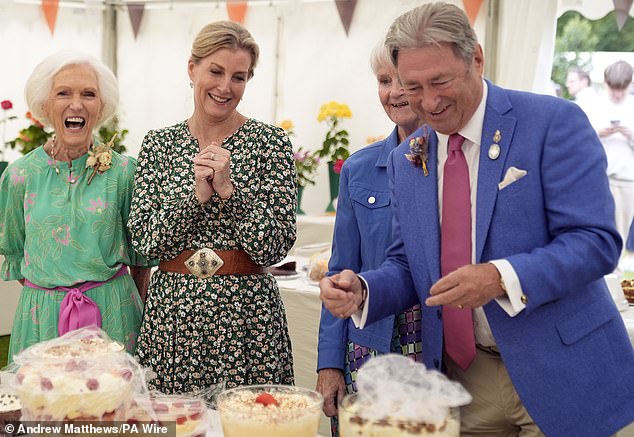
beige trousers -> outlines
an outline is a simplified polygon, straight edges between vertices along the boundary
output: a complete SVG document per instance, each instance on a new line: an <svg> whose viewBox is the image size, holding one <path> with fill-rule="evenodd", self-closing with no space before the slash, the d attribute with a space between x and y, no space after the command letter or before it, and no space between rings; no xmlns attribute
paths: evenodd
<svg viewBox="0 0 634 437"><path fill-rule="evenodd" d="M445 355L445 361L447 368L447 375L450 379L461 383L474 399L470 404L461 408L461 437L477 436L482 437L543 437L544 435L532 419L524 407L515 390L500 355L492 351L487 351L478 347L476 351L476 356L470 367L465 372Z"/></svg>

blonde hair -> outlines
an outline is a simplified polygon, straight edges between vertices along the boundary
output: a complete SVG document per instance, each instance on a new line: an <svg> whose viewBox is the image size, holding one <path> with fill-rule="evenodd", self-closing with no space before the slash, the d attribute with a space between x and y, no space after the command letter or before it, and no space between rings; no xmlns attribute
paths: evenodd
<svg viewBox="0 0 634 437"><path fill-rule="evenodd" d="M450 44L455 55L470 65L473 59L478 43L475 32L471 26L465 13L457 6L442 2L435 2L422 5L409 11L397 18L391 26L386 37L386 45L394 64L397 65L398 52L402 49L416 49L431 45L438 46L443 43Z"/></svg>
<svg viewBox="0 0 634 437"><path fill-rule="evenodd" d="M248 79L252 78L259 58L259 47L248 30L236 22L228 21L218 21L205 25L195 38L192 47L190 60L197 65L202 59L223 48L233 49L231 50L242 49L250 53L252 61L248 71Z"/></svg>
<svg viewBox="0 0 634 437"><path fill-rule="evenodd" d="M98 82L99 94L102 104L100 115L96 125L97 127L111 117L116 111L119 100L118 82L112 71L102 62L91 56L82 52L71 50L64 50L49 56L36 66L27 81L25 87L25 99L28 107L33 116L45 125L50 126L51 122L44 112L44 102L48 99L53 83L54 76L65 67L72 65L87 65L95 72Z"/></svg>

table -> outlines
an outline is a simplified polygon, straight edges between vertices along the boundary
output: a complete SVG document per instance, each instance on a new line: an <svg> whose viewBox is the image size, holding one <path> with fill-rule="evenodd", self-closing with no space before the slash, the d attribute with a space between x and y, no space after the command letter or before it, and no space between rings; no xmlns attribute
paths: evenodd
<svg viewBox="0 0 634 437"><path fill-rule="evenodd" d="M297 236L295 244L290 250L289 255L299 255L296 250L303 246L324 243L330 244L332 241L335 219L335 215L322 215L318 216L308 215L297 215ZM303 257L307 254L301 254Z"/></svg>

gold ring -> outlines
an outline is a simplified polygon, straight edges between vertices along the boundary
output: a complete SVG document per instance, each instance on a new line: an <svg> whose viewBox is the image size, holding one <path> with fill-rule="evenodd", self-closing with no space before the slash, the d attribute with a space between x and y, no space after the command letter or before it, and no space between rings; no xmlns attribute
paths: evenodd
<svg viewBox="0 0 634 437"><path fill-rule="evenodd" d="M460 310L464 309L464 306L462 304L459 304L457 305L458 309L462 309Z"/></svg>

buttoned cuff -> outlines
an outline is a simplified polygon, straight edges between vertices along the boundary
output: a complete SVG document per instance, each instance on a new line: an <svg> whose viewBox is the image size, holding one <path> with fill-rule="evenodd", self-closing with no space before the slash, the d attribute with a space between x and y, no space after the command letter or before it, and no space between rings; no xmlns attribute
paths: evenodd
<svg viewBox="0 0 634 437"><path fill-rule="evenodd" d="M524 302L526 298L523 292L519 278L511 264L504 259L488 261L498 269L502 280L506 288L506 295L499 297L495 299L500 306L509 316L513 317L520 313L526 306Z"/></svg>

